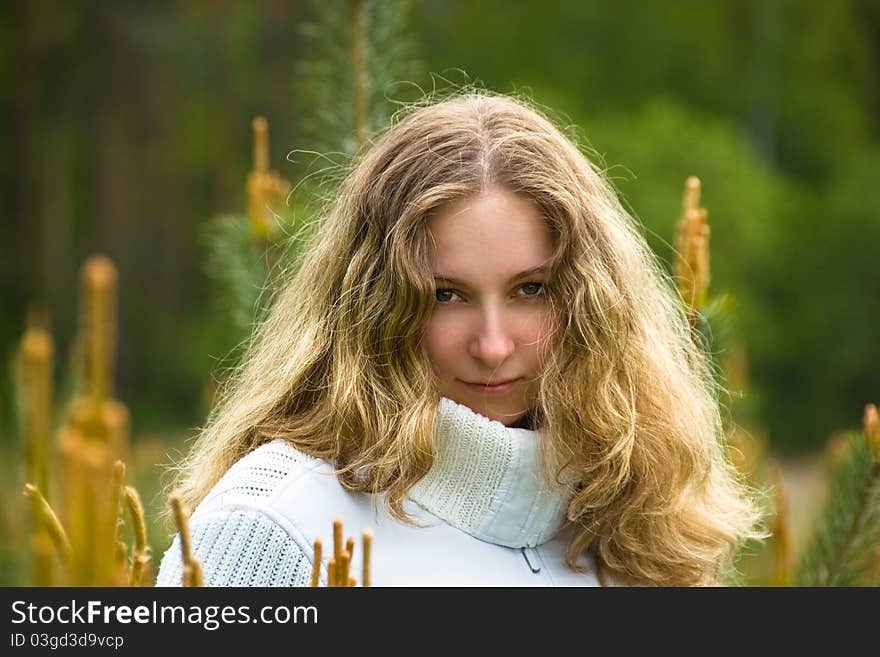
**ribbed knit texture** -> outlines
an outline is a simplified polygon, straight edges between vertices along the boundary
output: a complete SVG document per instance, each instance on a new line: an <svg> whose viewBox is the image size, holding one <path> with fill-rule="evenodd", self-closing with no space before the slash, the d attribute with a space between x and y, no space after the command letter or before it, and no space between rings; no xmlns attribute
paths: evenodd
<svg viewBox="0 0 880 657"><path fill-rule="evenodd" d="M429 513L481 540L510 547L536 546L552 538L565 523L565 511L572 489L548 485L540 474L538 463L540 432L506 427L444 397L440 403L435 436L435 461L429 472L410 492L410 498ZM313 460L279 439L253 450L231 467L205 498L189 520L193 554L203 566L206 586L307 586L311 573L311 554L306 554L285 530L259 509L285 481L296 463ZM183 567L178 535L163 557L157 579L157 586L180 586Z"/></svg>
<svg viewBox="0 0 880 657"><path fill-rule="evenodd" d="M507 427L447 398L441 398L435 437L435 457L431 470L410 490L410 497L423 508L454 526L481 540L510 547L533 547L551 539L564 524L567 505L572 493L572 487L551 485L540 472L540 431Z"/></svg>
<svg viewBox="0 0 880 657"><path fill-rule="evenodd" d="M224 513L207 515L193 519L190 525L192 552L203 566L205 586L308 586L311 574L311 561L282 528L260 512L241 510L235 510ZM183 567L179 534L177 535L162 561L156 584L160 586L179 586L182 581Z"/></svg>
<svg viewBox="0 0 880 657"><path fill-rule="evenodd" d="M294 464L309 461L309 457L297 451L284 441L277 440L262 446L247 455L231 466L218 483L209 492L198 508L199 513L205 513L234 504L250 505L270 497L291 471Z"/></svg>

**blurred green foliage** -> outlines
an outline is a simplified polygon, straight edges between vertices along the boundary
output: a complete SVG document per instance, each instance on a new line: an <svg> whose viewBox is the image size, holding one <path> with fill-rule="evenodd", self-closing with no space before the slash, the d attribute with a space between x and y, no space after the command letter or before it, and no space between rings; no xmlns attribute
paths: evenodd
<svg viewBox="0 0 880 657"><path fill-rule="evenodd" d="M523 3L425 0L414 5L407 46L435 76L407 79L424 90L472 81L498 91L526 94L581 136L641 224L658 256L670 263L674 224L681 211L681 188L687 175L700 176L711 227L712 290L734 298L736 325L749 355L749 421L767 427L774 448L793 451L815 448L837 429L856 426L865 403L880 400L880 186L876 182L880 165L880 1L848 0L833 3L787 0ZM302 78L315 69L305 25L320 18L309 3L284 1L62 3L16 0L0 7L0 116L7 133L0 155L0 358L8 363L31 305L48 308L61 372L75 327L76 271L88 253L106 252L120 268L120 334L117 396L131 407L135 434L196 425L203 420L216 367L237 344L218 305L216 285L206 276L204 238L213 216L244 211L244 180L251 165L251 119L259 113L269 119L273 168L295 184L315 168L312 152L329 148L315 133L325 109ZM11 386L3 377L0 440L12 435ZM296 187L292 204L306 208L311 186ZM384 26L404 35L402 24Z"/></svg>

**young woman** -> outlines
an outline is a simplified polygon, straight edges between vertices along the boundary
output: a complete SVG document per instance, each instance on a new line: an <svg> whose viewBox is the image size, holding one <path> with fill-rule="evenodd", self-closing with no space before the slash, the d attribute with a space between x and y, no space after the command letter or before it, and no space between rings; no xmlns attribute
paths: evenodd
<svg viewBox="0 0 880 657"><path fill-rule="evenodd" d="M194 512L190 520L194 555L202 562L207 585L306 585L311 573L315 538L328 545L334 518L341 517L349 534L372 528L372 585L714 585L726 582L737 546L760 535L758 509L725 457L718 401L706 357L692 340L685 312L667 275L599 172L550 122L520 101L486 93L467 93L413 109L394 123L354 165L339 195L262 326L179 473L176 489ZM158 585L180 584L182 568L178 536L162 560Z"/></svg>

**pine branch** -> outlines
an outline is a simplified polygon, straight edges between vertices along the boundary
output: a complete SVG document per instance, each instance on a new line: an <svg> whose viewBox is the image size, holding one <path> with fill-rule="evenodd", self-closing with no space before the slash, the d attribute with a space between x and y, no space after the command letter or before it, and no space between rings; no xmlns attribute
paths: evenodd
<svg viewBox="0 0 880 657"><path fill-rule="evenodd" d="M249 336L253 325L265 309L264 289L267 271L258 246L252 236L248 219L241 215L218 215L207 224L203 236L207 252L206 272L210 278L216 282L219 293L219 301L231 331L234 335L235 344L239 344Z"/></svg>
<svg viewBox="0 0 880 657"><path fill-rule="evenodd" d="M296 187L304 186L305 197L324 196L332 198L345 164L369 138L373 130L387 124L402 95L395 86L415 73L413 40L407 34L411 0L349 0L345 3L329 3L312 0L313 21L300 26L310 57L298 65L297 87L303 130L310 142L302 152L310 152L329 164L321 171L304 173ZM299 213L299 217L282 217L277 232L260 228L256 244L245 217L223 214L209 222L204 233L207 255L206 274L217 283L233 345L242 346L272 300L265 294L270 267L263 254L274 253L278 256L278 269L284 269L296 261L300 248L315 225L306 218L321 215L308 209ZM248 186L252 206L264 213L266 202L263 194L262 177L266 177L269 164L266 148L255 145L255 169ZM249 224L261 226L269 223L262 220Z"/></svg>
<svg viewBox="0 0 880 657"><path fill-rule="evenodd" d="M367 96L369 88L366 67L366 60L367 30L364 0L348 0L350 52L351 56L352 88L352 101L353 121L358 148L362 147L366 141L370 128L368 121Z"/></svg>
<svg viewBox="0 0 880 657"><path fill-rule="evenodd" d="M300 103L303 127L308 149L329 156L335 155L352 156L373 131L387 125L395 108L415 86L409 87L402 83L413 82L421 68L414 55L416 48L408 26L411 8L411 0L350 0L344 4L310 0L315 20L303 24L300 30L311 56L297 66L297 98Z"/></svg>
<svg viewBox="0 0 880 657"><path fill-rule="evenodd" d="M713 379L724 389L724 373L718 358L723 354L734 332L734 299L727 293L709 295L709 286L711 281L709 240L711 229L708 223L708 210L700 206L701 184L699 177L689 176L685 182L682 200L682 214L676 224L676 232L674 238L676 256L672 269L672 276L690 321L694 340L709 356Z"/></svg>
<svg viewBox="0 0 880 657"><path fill-rule="evenodd" d="M735 301L727 292L710 297L701 310L695 312L695 318L693 328L697 340L710 359L713 377L720 386L725 387L724 374L721 362L733 341L735 333Z"/></svg>
<svg viewBox="0 0 880 657"><path fill-rule="evenodd" d="M850 436L849 456L835 471L822 514L797 569L796 581L799 586L849 586L867 584L877 560L876 546L880 536L880 465L862 434Z"/></svg>

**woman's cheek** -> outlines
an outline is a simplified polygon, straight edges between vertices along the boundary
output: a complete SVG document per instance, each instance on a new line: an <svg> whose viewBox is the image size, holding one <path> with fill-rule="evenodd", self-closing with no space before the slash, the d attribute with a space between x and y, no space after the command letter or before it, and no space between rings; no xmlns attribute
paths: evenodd
<svg viewBox="0 0 880 657"><path fill-rule="evenodd" d="M442 374L446 369L447 362L454 351L456 339L455 325L441 317L433 316L429 321L423 336L423 344L427 357L438 374Z"/></svg>
<svg viewBox="0 0 880 657"><path fill-rule="evenodd" d="M528 342L533 351L533 357L537 362L538 368L542 369L545 362L554 345L554 335L552 318L549 311L538 314L535 316L530 324Z"/></svg>

